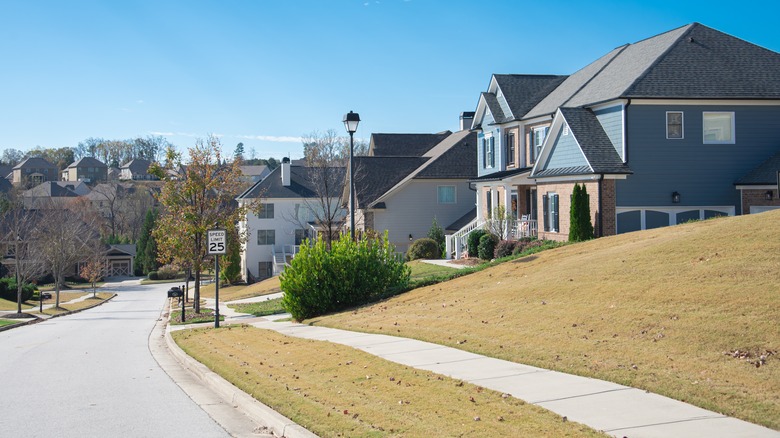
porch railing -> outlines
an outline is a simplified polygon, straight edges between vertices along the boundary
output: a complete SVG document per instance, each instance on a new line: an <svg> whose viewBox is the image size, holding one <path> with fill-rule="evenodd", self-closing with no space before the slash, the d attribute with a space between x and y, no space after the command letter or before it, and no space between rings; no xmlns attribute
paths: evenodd
<svg viewBox="0 0 780 438"><path fill-rule="evenodd" d="M498 220L494 219L484 220L479 220L475 219L460 230L454 234L445 236L446 250L447 259L460 259L465 251L467 244L468 235L476 229L482 228L490 231L498 235L501 239L512 240L523 238L538 237L538 221L529 219L510 220Z"/></svg>

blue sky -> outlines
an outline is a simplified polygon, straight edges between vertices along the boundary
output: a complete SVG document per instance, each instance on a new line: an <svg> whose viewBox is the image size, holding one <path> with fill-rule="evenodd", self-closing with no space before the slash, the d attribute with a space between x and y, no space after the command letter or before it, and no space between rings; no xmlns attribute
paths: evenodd
<svg viewBox="0 0 780 438"><path fill-rule="evenodd" d="M332 128L343 134L342 115L352 109L363 119L355 136L366 139L374 132L435 132L457 129L459 112L473 110L492 73L571 74L618 45L634 42L695 21L775 51L780 51L780 31L776 25L780 6L776 1L752 1L741 7L738 3L721 1L511 1L411 0L189 1L140 0L68 1L0 0L0 55L0 149L73 146L88 137L119 139L161 134L182 150L211 133L219 135L227 154L241 141L260 158L303 155L299 136Z"/></svg>

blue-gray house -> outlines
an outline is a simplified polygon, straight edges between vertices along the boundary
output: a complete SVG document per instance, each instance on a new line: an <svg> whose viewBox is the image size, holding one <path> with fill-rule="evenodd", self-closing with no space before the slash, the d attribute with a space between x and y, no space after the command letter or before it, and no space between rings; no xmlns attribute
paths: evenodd
<svg viewBox="0 0 780 438"><path fill-rule="evenodd" d="M477 133L478 178L473 181L477 188L478 217L475 223L488 221L500 205L523 225L543 238L562 240L568 238L570 198L575 182L587 186L594 228L599 236L659 227L721 215L737 215L779 207L776 170L780 170L780 65L780 54L705 26L695 23L634 43L620 46L570 76L494 75L487 92L481 94L472 127Z"/></svg>

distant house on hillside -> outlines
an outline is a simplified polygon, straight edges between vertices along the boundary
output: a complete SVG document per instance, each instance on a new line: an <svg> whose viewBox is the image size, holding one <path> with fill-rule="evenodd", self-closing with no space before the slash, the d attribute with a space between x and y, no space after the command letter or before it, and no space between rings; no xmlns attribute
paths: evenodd
<svg viewBox="0 0 780 438"><path fill-rule="evenodd" d="M8 180L9 182L12 181L13 176L12 174L13 166L2 164L0 164L0 178Z"/></svg>
<svg viewBox="0 0 780 438"><path fill-rule="evenodd" d="M96 159L91 157L85 157L68 166L62 173L62 180L67 181L82 181L89 184L91 184L107 181L107 165Z"/></svg>
<svg viewBox="0 0 780 438"><path fill-rule="evenodd" d="M25 188L33 187L41 183L48 181L57 181L59 177L58 167L42 158L36 157L32 157L26 159L12 168L12 182L15 186L19 186Z"/></svg>
<svg viewBox="0 0 780 438"><path fill-rule="evenodd" d="M261 180L267 176L271 172L267 165L245 165L240 167L242 174L241 179L246 182L251 183L255 183Z"/></svg>
<svg viewBox="0 0 780 438"><path fill-rule="evenodd" d="M143 159L133 159L120 167L120 180L157 180L157 177L148 173L148 170L151 164L151 161Z"/></svg>
<svg viewBox="0 0 780 438"><path fill-rule="evenodd" d="M69 203L90 192L89 188L82 182L47 181L27 190L22 193L23 201L25 208L34 209L64 208Z"/></svg>

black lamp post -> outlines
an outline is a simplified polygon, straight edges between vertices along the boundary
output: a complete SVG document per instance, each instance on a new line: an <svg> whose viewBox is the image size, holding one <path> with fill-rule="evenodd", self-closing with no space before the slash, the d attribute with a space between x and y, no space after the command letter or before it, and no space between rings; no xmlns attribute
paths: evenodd
<svg viewBox="0 0 780 438"><path fill-rule="evenodd" d="M349 175L349 188L350 232L351 240L355 241L355 219L354 206L355 202L354 195L354 176L353 155L354 143L353 136L357 129L360 119L359 114L352 111L344 115L343 121L346 129L350 136Z"/></svg>

